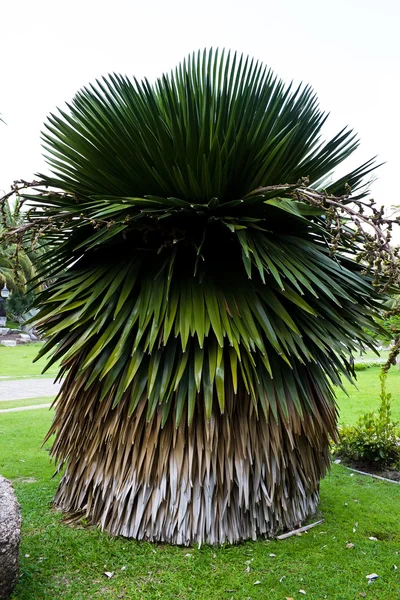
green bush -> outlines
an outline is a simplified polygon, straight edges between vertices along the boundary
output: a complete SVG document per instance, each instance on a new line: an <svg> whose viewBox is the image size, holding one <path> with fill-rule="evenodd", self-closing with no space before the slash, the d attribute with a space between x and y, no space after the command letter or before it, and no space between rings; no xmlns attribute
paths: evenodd
<svg viewBox="0 0 400 600"><path fill-rule="evenodd" d="M372 367L380 366L383 364L380 362L371 362L373 361L370 362L354 363L354 370L357 371L363 371L368 369Z"/></svg>
<svg viewBox="0 0 400 600"><path fill-rule="evenodd" d="M335 448L335 454L354 461L372 464L382 467L391 467L400 468L400 434L397 423L393 422L391 418L391 404L392 398L391 394L386 392L386 372L382 371L380 375L381 382L380 405L377 413L372 411L360 417L355 426L344 425L339 428L340 439Z"/></svg>
<svg viewBox="0 0 400 600"><path fill-rule="evenodd" d="M14 290L10 296L7 302L7 312L11 318L17 319L21 317L25 313L33 306L35 299L35 294L31 292L24 293L19 290Z"/></svg>
<svg viewBox="0 0 400 600"><path fill-rule="evenodd" d="M369 368L369 364L367 363L354 363L354 370L357 371L363 371L368 369Z"/></svg>

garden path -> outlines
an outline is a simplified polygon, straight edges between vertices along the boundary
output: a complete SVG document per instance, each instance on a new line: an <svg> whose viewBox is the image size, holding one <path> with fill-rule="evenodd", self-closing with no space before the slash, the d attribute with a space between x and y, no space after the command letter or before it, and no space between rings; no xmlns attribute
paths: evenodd
<svg viewBox="0 0 400 600"><path fill-rule="evenodd" d="M0 414L4 413L17 412L30 410L48 408L51 406L51 403L45 403L47 404L29 405L30 406L17 407L5 409L0 410Z"/></svg>
<svg viewBox="0 0 400 600"><path fill-rule="evenodd" d="M51 378L37 378L35 379L1 380L0 381L0 401L6 401L40 397L55 397L59 391L61 384L59 383L55 383Z"/></svg>

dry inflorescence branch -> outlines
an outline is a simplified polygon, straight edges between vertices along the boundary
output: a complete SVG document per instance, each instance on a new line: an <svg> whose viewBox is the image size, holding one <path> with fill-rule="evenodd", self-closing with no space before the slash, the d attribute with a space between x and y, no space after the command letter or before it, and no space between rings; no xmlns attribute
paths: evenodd
<svg viewBox="0 0 400 600"><path fill-rule="evenodd" d="M13 243L17 245L16 255L24 243L29 242L33 250L48 231L60 231L67 228L74 218L70 213L61 211L55 216L54 207L50 208L37 203L30 204L28 210L24 211L22 207L35 198L26 196L26 190L32 190L40 194L40 199L51 198L65 198L68 194L55 191L48 191L42 181L28 182L24 180L18 180L13 183L10 191L0 199L0 228L4 228L0 233L0 243ZM15 226L9 223L9 219L7 215L7 204L14 195L17 201L14 211L14 225L19 216L23 217L22 222ZM96 228L102 225L110 225L112 220L107 221L98 219L86 218ZM85 220L85 216L80 213L79 218Z"/></svg>
<svg viewBox="0 0 400 600"><path fill-rule="evenodd" d="M390 330L392 337L392 343L388 358L385 364L382 369L384 373L387 373L392 366L396 365L398 357L400 354L400 322L399 324L400 316L400 296L396 296L394 300L393 305L390 310L387 311L384 316L387 320L395 316L395 318L390 326Z"/></svg>
<svg viewBox="0 0 400 600"><path fill-rule="evenodd" d="M326 233L326 242L329 247L331 255L351 249L351 253L364 267L364 274L372 275L374 285L384 292L400 287L400 248L392 245L392 232L393 226L400 223L400 217L386 218L383 206L378 208L373 198L366 201L359 197L352 198L350 187L346 189L347 194L337 197L324 190L317 190L309 187L308 178L303 178L295 184L287 184L257 188L246 197L269 195L276 193L276 197L288 197L298 202L305 203L319 210L319 216L310 217L322 222ZM4 229L0 236L0 243L15 243L14 262L14 270L18 279L19 250L28 242L34 250L42 239L50 232L67 230L75 217L68 212L61 211L55 215L54 207L36 203L30 204L29 209L24 212L23 207L29 201L28 190L32 190L39 194L41 199L48 198L53 200L65 198L68 194L47 189L43 182L19 180L13 183L11 190L0 199L0 225ZM13 196L17 199L15 214L25 217L18 226L11 226L7 217L7 204ZM114 219L98 219L79 213L79 218L89 223L96 230L103 226L110 227L116 223ZM400 353L400 332L395 337L390 355L384 368L388 370ZM398 301L389 313L397 315L400 309ZM76 197L78 205L80 199ZM151 229L151 224L146 225Z"/></svg>
<svg viewBox="0 0 400 600"><path fill-rule="evenodd" d="M386 291L392 287L400 285L400 277L399 248L391 245L393 225L399 224L400 218L390 219L384 217L384 206L377 210L375 201L371 199L368 204L359 199L352 199L350 193L340 197L335 196L308 188L296 188L294 195L300 201L306 202L324 210L327 218L327 227L332 233L332 239L329 243L333 256L337 250L342 250L350 244L357 249L356 259L365 265L365 273L373 273L375 285L382 287L382 291ZM348 206L350 201L353 206Z"/></svg>
<svg viewBox="0 0 400 600"><path fill-rule="evenodd" d="M295 184L286 184L256 188L247 198L276 192L277 196L284 196L320 209L324 219L323 225L327 233L326 242L333 256L338 252L344 252L351 247L352 254L356 256L356 260L365 266L364 272L374 276L374 284L384 291L400 286L400 267L399 256L400 248L392 245L392 227L400 222L400 217L386 218L383 206L378 209L375 201L371 199L367 202L358 197L352 198L349 186L345 195L335 196L323 190L318 190L308 187L308 178L303 178ZM17 180L13 184L10 191L0 199L0 224L5 229L0 240L16 243L20 248L22 243L28 239L35 246L38 240L44 236L48 230L59 231L67 228L74 217L67 211L54 215L54 207L49 208L38 204L31 204L29 210L23 212L22 207L30 199L25 195L28 188L40 194L40 198L65 198L68 194L50 190L40 181ZM13 195L18 199L16 211L24 216L24 223L11 229L7 220L6 204ZM79 218L87 221L96 229L102 226L109 227L115 223L114 219L103 220L79 214Z"/></svg>

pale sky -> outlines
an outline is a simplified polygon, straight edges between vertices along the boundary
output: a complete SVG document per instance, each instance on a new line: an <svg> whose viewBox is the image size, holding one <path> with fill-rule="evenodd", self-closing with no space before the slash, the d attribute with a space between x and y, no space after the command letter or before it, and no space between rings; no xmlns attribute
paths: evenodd
<svg viewBox="0 0 400 600"><path fill-rule="evenodd" d="M375 155L387 163L377 171L378 180L372 185L372 196L382 205L400 204L397 180L400 161L400 0L203 0L195 2L191 0L106 0L11 0L2 4L0 30L0 112L7 125L0 124L0 190L7 190L15 178L31 179L34 173L46 169L41 153L40 131L47 115L71 99L78 89L102 75L114 72L152 79L172 68L190 52L212 46L237 50L261 60L286 81L311 83L318 95L322 109L331 113L325 131L327 137L349 124L359 135L362 144L348 165L350 169Z"/></svg>

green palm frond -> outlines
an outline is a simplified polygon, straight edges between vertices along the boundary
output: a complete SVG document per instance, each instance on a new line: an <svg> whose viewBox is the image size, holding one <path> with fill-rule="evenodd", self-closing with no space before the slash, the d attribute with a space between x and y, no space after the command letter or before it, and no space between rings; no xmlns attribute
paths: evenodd
<svg viewBox="0 0 400 600"><path fill-rule="evenodd" d="M54 456L69 464L57 496L57 504L71 511L85 510L89 518L118 534L184 543L233 541L293 525L315 508L319 480L329 462L328 439L337 434L333 386L353 375L349 355L360 344L373 348L374 342L364 329L375 330L374 315L380 308L381 299L355 258L357 248L343 241L333 257L328 247L333 235L323 210L302 200L297 188L306 185L316 188L359 145L355 135L346 128L325 143L320 134L325 120L311 87L287 88L264 65L236 54L210 51L191 56L172 73L151 84L113 74L80 91L66 110L50 116L43 138L52 175L41 175L48 191L33 196L56 225L46 232L47 250L37 277L56 279L42 294L38 328L49 339L40 354L53 353L49 364L61 359L62 390L56 404ZM349 187L363 194L363 179L374 167L370 160L328 187L332 193L343 195ZM211 491L212 514L197 516L193 506L200 488ZM160 490L171 464L169 492ZM85 439L72 433L85 422ZM104 495L111 479L116 483L107 500ZM153 500L141 498L145 487Z"/></svg>
<svg viewBox="0 0 400 600"><path fill-rule="evenodd" d="M344 129L328 142L321 141L321 129L327 116L320 111L315 94L309 86L294 89L285 86L274 76L273 72L256 61L232 53L206 52L191 56L169 75L164 76L152 86L147 80L140 82L114 74L79 92L65 111L50 117L43 135L49 164L55 173L54 177L43 176L46 183L88 197L98 194L122 197L151 195L182 198L203 204L216 196L221 203L241 198L257 187L298 181L302 177L308 177L311 184L331 171L354 151L359 144L352 130ZM360 182L371 166L370 161L342 179L355 186Z"/></svg>

